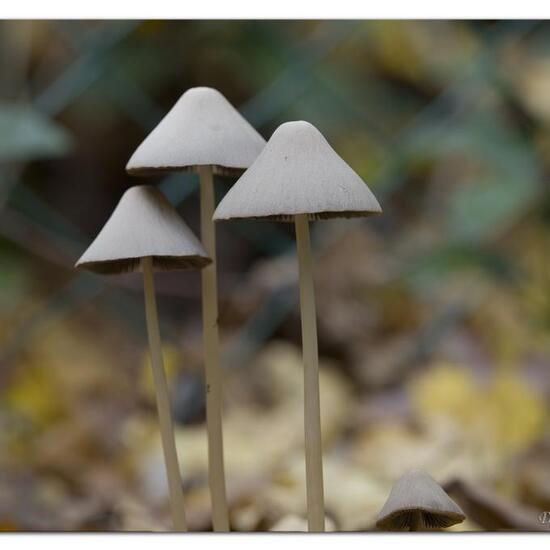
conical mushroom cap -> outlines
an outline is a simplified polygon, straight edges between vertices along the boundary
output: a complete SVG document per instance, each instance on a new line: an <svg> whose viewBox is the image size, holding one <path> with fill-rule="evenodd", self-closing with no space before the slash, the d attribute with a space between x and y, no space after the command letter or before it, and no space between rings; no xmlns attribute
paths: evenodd
<svg viewBox="0 0 550 550"><path fill-rule="evenodd" d="M99 273L111 274L138 270L141 257L153 257L153 267L162 270L169 270L191 268L201 268L208 265L211 261L201 244L170 203L159 190L151 186L135 186L126 191L108 220L96 238L75 265Z"/></svg>
<svg viewBox="0 0 550 550"><path fill-rule="evenodd" d="M331 147L321 133L310 123L303 121L283 123L278 127L257 159L228 192L213 215L215 220L238 218L268 218L291 222L295 214L308 214L310 219L341 217L366 216L380 213L381 209L377 200L364 182Z"/></svg>
<svg viewBox="0 0 550 550"><path fill-rule="evenodd" d="M215 173L226 174L239 174L253 163L265 145L265 140L239 113L218 90L206 87L196 87L186 91L173 107L140 145L129 160L126 169L129 174L146 176L161 173L193 169L202 165L213 165Z"/></svg>
<svg viewBox="0 0 550 550"><path fill-rule="evenodd" d="M419 530L424 530L444 528L462 522L465 518L463 511L426 472L415 470L404 475L395 483L387 500L378 516L376 525L380 528L390 530L408 530L417 521Z"/></svg>

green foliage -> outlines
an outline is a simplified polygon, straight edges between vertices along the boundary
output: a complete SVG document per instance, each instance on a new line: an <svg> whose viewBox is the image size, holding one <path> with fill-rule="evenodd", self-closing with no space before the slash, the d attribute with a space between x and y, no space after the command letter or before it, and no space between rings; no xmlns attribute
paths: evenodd
<svg viewBox="0 0 550 550"><path fill-rule="evenodd" d="M23 162L39 158L55 157L65 155L70 152L72 145L72 140L68 132L52 120L38 112L29 105L10 103L0 103L0 162Z"/></svg>
<svg viewBox="0 0 550 550"><path fill-rule="evenodd" d="M461 239L472 241L482 240L517 222L518 218L525 214L532 205L539 192L539 186L537 181L527 179L519 181L509 176L504 176L500 179L476 182L456 189L451 198L451 210L448 223L451 234Z"/></svg>
<svg viewBox="0 0 550 550"><path fill-rule="evenodd" d="M200 226L197 175L189 171L147 181L128 177L123 168L134 150L186 88L204 85L217 87L266 138L286 120L305 119L317 125L337 152L372 188L384 211L383 217L312 222L321 376L327 507L343 529L369 529L394 480L410 467L428 467L438 479L483 480L542 510L550 507L550 490L541 493L550 455L540 442L548 417L550 242L550 110L549 23L533 21L7 21L0 24L0 360L2 374L0 508L8 511L0 529L163 529L157 482L161 464L154 404L139 382L146 347L140 279L132 274L107 280L74 271L73 263L103 224L126 187L142 183L157 184L196 232ZM226 367L224 414L228 467L237 497L230 505L235 530L268 529L281 511L303 515L303 399L294 230L291 224L245 220L217 227L221 346ZM156 276L163 336L173 372L171 388L181 424L176 427L193 530L210 528L201 384L187 383L203 376L199 274L167 273ZM543 474L520 483L521 471L534 471L525 458L536 457ZM215 182L218 202L234 181L221 177ZM484 513L464 528L484 528ZM194 407L200 409L195 424L184 425ZM98 509L73 505L96 500Z"/></svg>

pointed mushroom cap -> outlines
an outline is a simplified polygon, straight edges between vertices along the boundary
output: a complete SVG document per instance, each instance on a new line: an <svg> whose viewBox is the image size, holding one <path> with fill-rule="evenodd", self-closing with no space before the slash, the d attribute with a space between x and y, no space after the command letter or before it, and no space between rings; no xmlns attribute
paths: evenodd
<svg viewBox="0 0 550 550"><path fill-rule="evenodd" d="M257 159L228 192L214 213L214 220L238 218L268 218L291 222L295 214L309 214L309 219L364 216L381 213L380 205L365 183L332 148L317 128L305 121L286 122L278 127Z"/></svg>
<svg viewBox="0 0 550 550"><path fill-rule="evenodd" d="M132 175L145 176L169 172L193 169L202 165L213 165L215 173L226 174L240 173L252 164L265 145L265 140L240 114L219 91L206 87L196 87L186 91L173 107L134 152L126 167L127 172Z"/></svg>
<svg viewBox="0 0 550 550"><path fill-rule="evenodd" d="M201 268L209 264L211 260L198 240L163 194L157 188L150 186L135 186L126 191L108 220L96 238L78 261L76 267L83 268L99 273L110 274L139 270L140 259L144 257L153 257L153 267L162 270L168 270L192 268Z"/></svg>
<svg viewBox="0 0 550 550"><path fill-rule="evenodd" d="M378 516L376 524L379 528L390 530L405 530L411 527L416 513L421 513L421 529L433 529L444 528L462 522L465 518L463 511L427 473L419 470L414 470L404 475L395 483L387 500Z"/></svg>

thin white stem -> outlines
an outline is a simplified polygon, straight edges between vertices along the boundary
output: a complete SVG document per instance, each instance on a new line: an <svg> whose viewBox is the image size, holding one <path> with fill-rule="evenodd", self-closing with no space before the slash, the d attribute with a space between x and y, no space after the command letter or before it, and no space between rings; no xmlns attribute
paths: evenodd
<svg viewBox="0 0 550 550"><path fill-rule="evenodd" d="M203 339L206 393L206 411L208 444L209 482L212 505L212 519L214 531L224 532L229 531L229 522L226 492L224 462L222 420L222 400L221 373L219 359L218 310L216 269L216 252L215 229L213 219L215 203L212 167L208 166L199 166L201 214L201 237L204 248L212 260L211 264L202 269L202 299Z"/></svg>
<svg viewBox="0 0 550 550"><path fill-rule="evenodd" d="M173 526L176 531L187 531L186 525L183 490L176 448L167 384L165 375L158 322L152 264L152 257L145 257L141 262L143 272L146 316L148 334L158 413L165 464L168 483Z"/></svg>
<svg viewBox="0 0 550 550"><path fill-rule="evenodd" d="M307 505L308 521L308 531L325 531L325 526L321 431L317 334L316 321L315 298L312 274L312 263L309 230L309 224L307 214L295 215L296 238L299 267L301 319L304 372L304 412L306 472Z"/></svg>

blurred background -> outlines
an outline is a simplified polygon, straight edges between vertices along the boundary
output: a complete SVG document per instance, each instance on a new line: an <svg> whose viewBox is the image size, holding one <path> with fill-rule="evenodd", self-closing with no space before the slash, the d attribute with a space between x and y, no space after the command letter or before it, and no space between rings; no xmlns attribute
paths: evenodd
<svg viewBox="0 0 550 550"><path fill-rule="evenodd" d="M303 118L316 125L377 196L385 213L378 218L323 221L312 223L320 348L326 508L331 529L370 530L395 480L410 468L424 468L447 489L469 518L454 530L550 530L550 75L550 26L537 21L0 21L0 530L164 530L170 528L166 487L149 364L140 274L106 277L76 271L73 265L106 221L124 191L133 184L156 183L198 234L199 228L198 176L186 173L155 179L131 179L123 169L134 150L187 88L204 84L219 89L266 138L284 121ZM268 221L238 221L217 225L226 465L232 528L236 530L304 529L305 508L301 342L293 225ZM159 311L190 529L211 530L206 464L199 273L179 272L156 274ZM218 201L235 180L216 179Z"/></svg>

